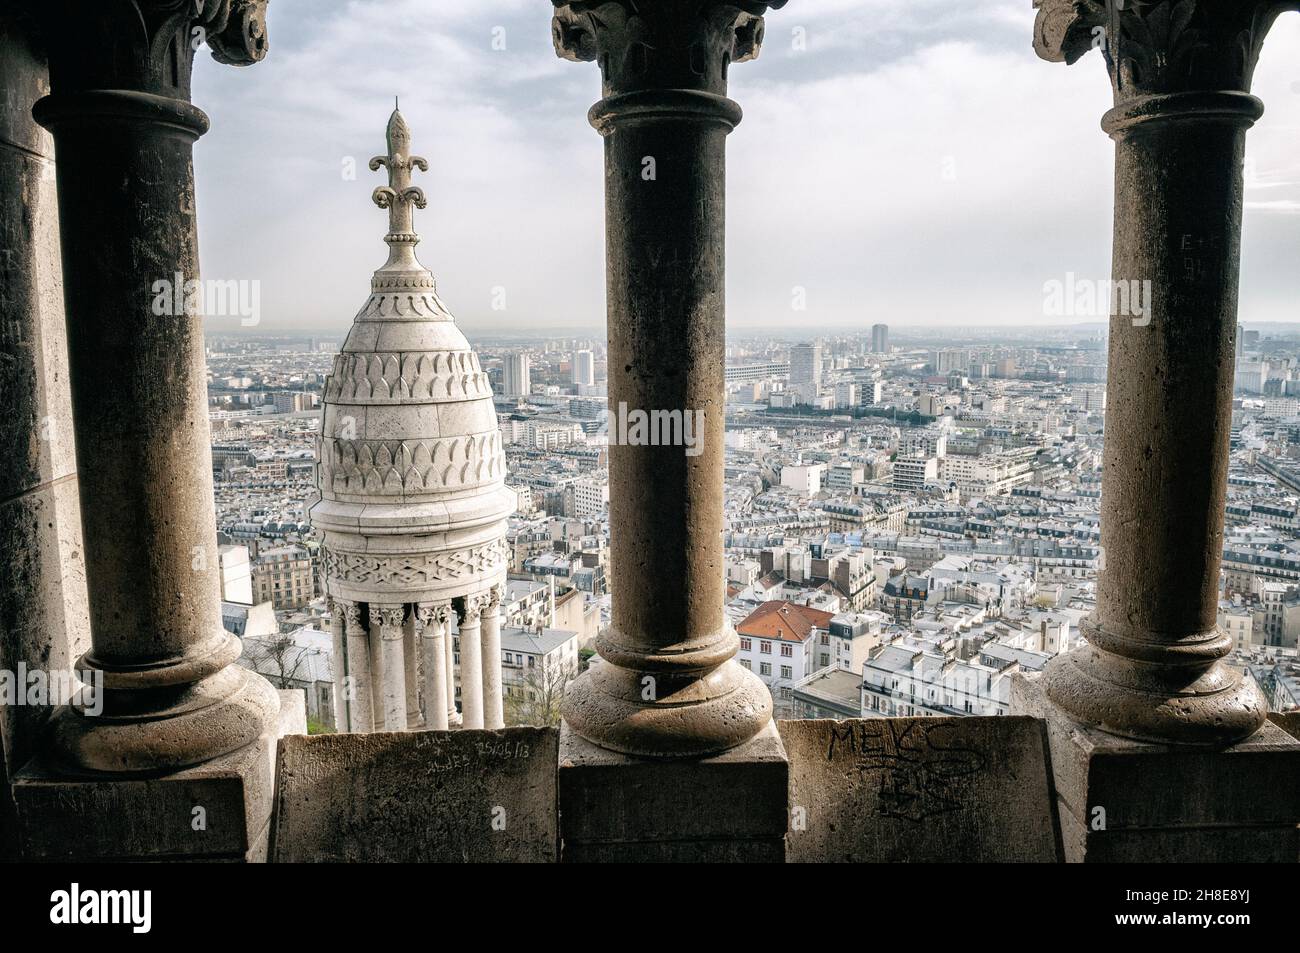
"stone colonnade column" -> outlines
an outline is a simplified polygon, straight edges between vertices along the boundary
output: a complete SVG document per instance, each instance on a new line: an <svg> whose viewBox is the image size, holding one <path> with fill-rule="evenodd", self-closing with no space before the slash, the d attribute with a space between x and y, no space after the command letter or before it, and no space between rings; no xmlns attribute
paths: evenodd
<svg viewBox="0 0 1300 953"><path fill-rule="evenodd" d="M501 586L493 586L485 598L482 622L482 644L484 727L491 729L504 728L504 718L502 686L501 613Z"/></svg>
<svg viewBox="0 0 1300 953"><path fill-rule="evenodd" d="M424 718L420 703L420 695L422 684L422 653L416 627L414 605L404 616L402 641L404 661L404 681L406 697L406 724L408 729L413 729L423 726Z"/></svg>
<svg viewBox="0 0 1300 953"><path fill-rule="evenodd" d="M564 715L569 727L591 742L626 754L667 757L704 755L730 749L754 737L771 722L771 696L760 680L733 660L739 641L724 615L723 543L724 329L724 213L726 137L741 119L741 108L726 96L728 66L755 57L762 37L762 12L783 3L740 0L666 0L656 3L555 1L554 41L561 58L600 62L604 96L588 117L605 142L609 397L612 420L659 410L681 415L698 442L695 447L630 445L616 428L609 449L613 620L596 649L606 662L584 674L567 691Z"/></svg>
<svg viewBox="0 0 1300 953"><path fill-rule="evenodd" d="M446 693L448 726L453 727L462 725L462 717L456 706L456 684L457 670L456 647L457 635L452 634L451 623L454 611L449 605L441 617L445 636L444 645L446 660L446 670L447 686Z"/></svg>
<svg viewBox="0 0 1300 953"><path fill-rule="evenodd" d="M384 730L392 732L405 731L407 727L407 711L406 666L404 628L405 607L400 605L372 605L370 607L370 635L372 642L378 641L382 664L382 670L378 688L384 717Z"/></svg>
<svg viewBox="0 0 1300 953"><path fill-rule="evenodd" d="M354 602L344 602L347 663L343 688L348 701L349 721L349 730L355 732L368 732L374 730L376 721L372 687L369 635L364 627L360 605Z"/></svg>
<svg viewBox="0 0 1300 953"><path fill-rule="evenodd" d="M460 616L459 631L462 716L464 729L484 728L483 672L481 631L482 596L465 596Z"/></svg>
<svg viewBox="0 0 1300 953"><path fill-rule="evenodd" d="M330 628L332 647L333 705L336 732L345 732L350 730L346 687L346 638L344 605L341 600L329 598Z"/></svg>
<svg viewBox="0 0 1300 953"><path fill-rule="evenodd" d="M1267 714L1254 684L1221 661L1233 643L1216 625L1232 407L1245 133L1263 111L1261 102L1249 94L1250 77L1265 31L1282 5L1274 2L1206 3L1179 9L1191 18L1176 30L1155 30L1151 12L1130 3L1063 4L1050 0L1040 6L1036 47L1045 58L1074 61L1101 36L1116 98L1102 125L1115 142L1114 296L1111 310L1101 525L1104 567L1099 577L1096 612L1081 625L1088 645L1052 662L1044 678L1047 696L1076 719L1122 736L1151 741L1219 745L1250 736ZM1178 31L1200 37L1196 43L1182 43Z"/></svg>
<svg viewBox="0 0 1300 953"><path fill-rule="evenodd" d="M1250 75L1267 29L1284 4L1258 0L1199 0L1175 5L1116 0L1038 0L1035 47L1043 58L1071 62L1099 46L1114 88L1115 104L1102 121L1115 144L1114 294L1111 311L1101 526L1104 562L1099 578L1096 611L1080 625L1088 644L1052 660L1042 676L1012 679L1011 711L1044 719L1066 860L1087 862L1271 860L1294 862L1300 847L1300 785L1278 782L1280 775L1300 778L1300 744L1266 719L1255 685L1224 663L1232 643L1216 626L1233 378L1245 132L1263 112L1249 92Z"/></svg>
<svg viewBox="0 0 1300 953"><path fill-rule="evenodd" d="M279 700L267 682L236 665L241 643L222 628L201 313L192 163L192 144L208 129L208 118L189 101L196 29L224 62L251 63L266 51L259 3L223 0L202 5L146 0L127 5L91 5L55 0L41 7L51 35L51 92L32 111L55 138L73 411L78 459L92 648L79 666L104 673L104 714L88 718L78 706L63 710L53 725L54 756L82 771L117 773L168 771L204 762L251 745L277 723Z"/></svg>
<svg viewBox="0 0 1300 953"><path fill-rule="evenodd" d="M424 702L426 728L432 730L445 730L449 729L447 693L448 686L446 642L450 637L447 630L450 616L450 605L418 604L415 609L416 631L421 643L421 650L423 654L425 695Z"/></svg>

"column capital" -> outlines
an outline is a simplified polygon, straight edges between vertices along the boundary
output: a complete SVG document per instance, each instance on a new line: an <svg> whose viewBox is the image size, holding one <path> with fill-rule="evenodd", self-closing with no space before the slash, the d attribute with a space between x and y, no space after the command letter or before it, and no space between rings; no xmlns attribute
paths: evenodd
<svg viewBox="0 0 1300 953"><path fill-rule="evenodd" d="M1184 93L1248 93L1264 38L1276 17L1284 11L1300 9L1298 0L1033 0L1037 13L1034 31L1034 49L1043 60L1073 64L1091 49L1101 49L1112 83L1117 107L1148 97Z"/></svg>
<svg viewBox="0 0 1300 953"><path fill-rule="evenodd" d="M685 89L725 95L729 64L754 59L760 51L764 28L763 13L784 6L786 0L657 0L653 5L629 0L552 0L555 8L551 32L558 57L577 62L599 62L606 96L656 89Z"/></svg>
<svg viewBox="0 0 1300 953"><path fill-rule="evenodd" d="M405 618L405 606L398 604L370 604L369 609L369 614L371 625L383 628L401 628Z"/></svg>
<svg viewBox="0 0 1300 953"><path fill-rule="evenodd" d="M357 634L363 631L363 619L360 605L355 602L343 600L336 603L342 606L345 616L345 622L346 628L349 634Z"/></svg>
<svg viewBox="0 0 1300 953"><path fill-rule="evenodd" d="M422 629L426 628L435 624L444 625L451 620L452 607L450 601L441 603L417 603L414 608L414 616L417 626Z"/></svg>
<svg viewBox="0 0 1300 953"><path fill-rule="evenodd" d="M484 597L480 595L465 596L463 608L460 614L460 625L465 626L479 625L482 610L484 605Z"/></svg>
<svg viewBox="0 0 1300 953"><path fill-rule="evenodd" d="M94 89L116 89L189 99L191 71L195 52L206 43L216 61L230 65L248 65L262 60L267 52L266 10L269 0L125 0L110 4L86 4L80 0L43 0L40 14L59 41L51 47L51 74L55 89L64 92Z"/></svg>

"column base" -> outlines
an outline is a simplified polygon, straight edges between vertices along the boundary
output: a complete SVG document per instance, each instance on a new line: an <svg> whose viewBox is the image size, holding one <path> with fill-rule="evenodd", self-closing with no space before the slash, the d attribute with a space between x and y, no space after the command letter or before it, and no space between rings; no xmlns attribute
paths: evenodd
<svg viewBox="0 0 1300 953"><path fill-rule="evenodd" d="M65 775L114 776L171 772L204 763L254 744L268 729L274 730L281 714L277 691L263 678L233 663L192 684L136 690L104 688L104 711L93 716L72 705L61 709L51 718L49 759Z"/></svg>
<svg viewBox="0 0 1300 953"><path fill-rule="evenodd" d="M1165 745L1121 737L1078 722L1052 702L1044 688L1045 676L1018 676L1012 683L1011 712L1045 719L1066 859L1070 862L1298 862L1300 852L1300 743L1275 725L1267 724L1246 741L1216 748Z"/></svg>
<svg viewBox="0 0 1300 953"><path fill-rule="evenodd" d="M637 759L596 745L578 735L567 723L561 725L559 745L559 792L562 861L573 862L784 862L788 811L789 764L774 722L769 721L757 735L743 744L715 757L669 761Z"/></svg>
<svg viewBox="0 0 1300 953"><path fill-rule="evenodd" d="M1206 661L1177 664L1179 652L1204 657L1206 639L1193 646L1174 645L1161 648L1175 664L1138 661L1100 649L1095 642L1122 641L1098 629L1095 623L1085 619L1081 627L1089 643L1050 661L1043 675L1043 685L1049 699L1079 721L1118 736L1158 743L1221 746L1248 738L1260 728L1267 716L1266 706L1254 682L1211 655Z"/></svg>
<svg viewBox="0 0 1300 953"><path fill-rule="evenodd" d="M576 734L604 748L640 757L668 758L709 756L738 747L772 725L772 701L770 691L756 675L731 659L702 677L630 671L607 661L599 662L568 686L564 702L564 721Z"/></svg>
<svg viewBox="0 0 1300 953"><path fill-rule="evenodd" d="M278 739L286 734L306 734L305 701L300 691L282 691L278 722L248 746L195 767L145 778L87 780L69 779L40 755L15 776L12 792L17 809L22 856L27 861L162 861L261 862L267 859L269 829L274 797L275 762Z"/></svg>

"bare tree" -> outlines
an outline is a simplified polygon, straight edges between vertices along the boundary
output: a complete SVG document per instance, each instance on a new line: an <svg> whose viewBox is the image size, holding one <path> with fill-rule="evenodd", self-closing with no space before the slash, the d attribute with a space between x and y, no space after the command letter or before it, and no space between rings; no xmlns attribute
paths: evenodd
<svg viewBox="0 0 1300 953"><path fill-rule="evenodd" d="M505 698L505 720L508 725L556 726L560 724L562 702L567 686L578 673L577 667L571 663L556 663L527 669L522 681L511 686L512 690Z"/></svg>
<svg viewBox="0 0 1300 953"><path fill-rule="evenodd" d="M291 688L309 655L318 654L318 650L303 650L293 639L291 635L280 635L272 637L244 640L244 654L253 663L256 670L273 682L281 689Z"/></svg>

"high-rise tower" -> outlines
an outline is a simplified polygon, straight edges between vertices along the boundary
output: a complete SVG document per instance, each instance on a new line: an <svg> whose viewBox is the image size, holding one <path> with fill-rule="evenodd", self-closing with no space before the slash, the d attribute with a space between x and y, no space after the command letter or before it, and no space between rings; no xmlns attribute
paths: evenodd
<svg viewBox="0 0 1300 953"><path fill-rule="evenodd" d="M499 604L507 569L505 528L516 499L504 487L505 463L488 377L436 291L434 276L416 260L412 209L427 205L422 190L410 183L413 169L427 170L427 161L410 153L410 131L396 108L387 125L387 154L371 159L370 170L387 169L390 184L374 189L373 201L389 213L388 260L372 277L371 294L359 313L327 380L317 467L318 497L310 507L310 520L322 534L321 562L332 613L336 714L340 730L363 731L445 728L459 720L455 703L458 680L465 727L501 727L502 714Z"/></svg>

